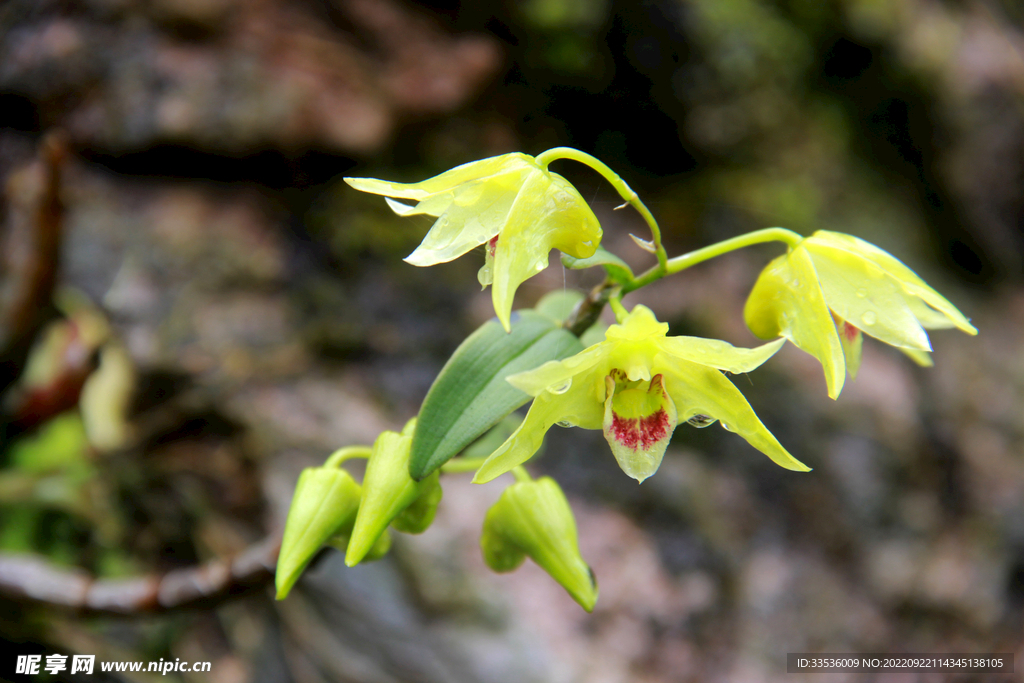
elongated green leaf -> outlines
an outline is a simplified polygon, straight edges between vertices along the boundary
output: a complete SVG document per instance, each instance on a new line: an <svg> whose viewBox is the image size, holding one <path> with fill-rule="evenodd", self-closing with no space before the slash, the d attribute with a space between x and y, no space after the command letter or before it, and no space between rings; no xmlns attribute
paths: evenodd
<svg viewBox="0 0 1024 683"><path fill-rule="evenodd" d="M633 279L633 273L627 264L619 257L603 248L599 247L592 257L581 259L577 259L567 254L562 254L561 259L563 265L572 270L583 269L602 265L611 279L616 282L626 282Z"/></svg>
<svg viewBox="0 0 1024 683"><path fill-rule="evenodd" d="M559 325L563 324L572 314L575 309L584 298L583 294L573 290L565 289L561 290L555 290L546 294L538 301L533 310L538 313L552 319Z"/></svg>
<svg viewBox="0 0 1024 683"><path fill-rule="evenodd" d="M421 408L412 441L409 475L420 481L446 462L508 414L528 401L530 396L506 383L506 376L535 368L550 360L559 360L579 352L583 347L577 338L546 316L528 310L518 312L513 317L510 333L506 334L498 322L492 320L481 326L460 345L436 379Z"/></svg>

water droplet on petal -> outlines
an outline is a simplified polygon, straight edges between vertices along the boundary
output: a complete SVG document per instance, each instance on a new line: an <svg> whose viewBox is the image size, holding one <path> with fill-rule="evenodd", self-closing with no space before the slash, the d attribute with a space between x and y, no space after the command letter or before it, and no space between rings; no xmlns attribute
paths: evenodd
<svg viewBox="0 0 1024 683"><path fill-rule="evenodd" d="M697 414L687 420L688 424L697 428L705 428L714 424L717 420L716 418L702 414Z"/></svg>
<svg viewBox="0 0 1024 683"><path fill-rule="evenodd" d="M560 427L565 428L570 428L575 426L572 422L564 420L562 421L557 421L555 424Z"/></svg>
<svg viewBox="0 0 1024 683"><path fill-rule="evenodd" d="M858 298L866 298L867 294L867 292L865 288L858 288L855 293Z"/></svg>
<svg viewBox="0 0 1024 683"><path fill-rule="evenodd" d="M570 388L572 383L572 379L570 378L564 382L564 383L548 387L548 391L554 394L560 395L566 393Z"/></svg>
<svg viewBox="0 0 1024 683"><path fill-rule="evenodd" d="M734 430L728 425L724 422L720 422L721 426L726 430L730 432Z"/></svg>
<svg viewBox="0 0 1024 683"><path fill-rule="evenodd" d="M861 321L866 325L870 326L875 324L877 320L877 314L871 311L867 311L861 315Z"/></svg>

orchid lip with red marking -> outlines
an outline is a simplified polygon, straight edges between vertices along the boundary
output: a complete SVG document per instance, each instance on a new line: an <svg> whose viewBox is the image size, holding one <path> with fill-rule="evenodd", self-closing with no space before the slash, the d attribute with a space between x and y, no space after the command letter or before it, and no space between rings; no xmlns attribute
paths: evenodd
<svg viewBox="0 0 1024 683"><path fill-rule="evenodd" d="M613 413L612 433L618 442L629 448L647 450L651 448L659 441L665 438L668 432L669 419L665 409L661 409L649 416L636 418L624 418Z"/></svg>
<svg viewBox="0 0 1024 683"><path fill-rule="evenodd" d="M630 476L641 482L658 469L677 422L677 414L675 406L664 387L664 376L658 373L648 382L627 380L626 373L619 369L612 369L605 379L606 390L604 426L605 436L621 468Z"/></svg>
<svg viewBox="0 0 1024 683"><path fill-rule="evenodd" d="M659 322L650 309L638 304L624 319L606 330L604 339L572 357L558 361L550 361L534 369L506 377L509 384L535 398L526 417L517 430L484 461L473 480L484 484L529 460L541 446L545 434L553 425L570 425L584 429L601 429L623 473L641 482L656 472L681 416L696 428L724 420L732 430L784 468L803 472L810 469L791 456L766 429L735 385L723 373L748 373L773 355L785 342L782 338L751 350L734 347L724 341L668 335L669 324Z"/></svg>

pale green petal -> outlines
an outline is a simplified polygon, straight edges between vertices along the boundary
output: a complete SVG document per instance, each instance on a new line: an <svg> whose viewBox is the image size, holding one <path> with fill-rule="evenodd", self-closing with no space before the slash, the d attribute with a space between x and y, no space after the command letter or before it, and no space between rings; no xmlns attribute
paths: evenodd
<svg viewBox="0 0 1024 683"><path fill-rule="evenodd" d="M914 361L917 365L924 367L932 367L934 364L930 354L926 352L917 350L898 347L900 351L901 351Z"/></svg>
<svg viewBox="0 0 1024 683"><path fill-rule="evenodd" d="M552 246L574 258L579 259L589 258L595 254L602 238L602 230L599 222L586 202L573 185L560 175L548 172L550 183L544 208L545 214L544 226Z"/></svg>
<svg viewBox="0 0 1024 683"><path fill-rule="evenodd" d="M385 196L385 201L389 207L398 215L403 217L415 215L427 215L438 217L444 213L452 203L454 195L452 192L445 192L429 196L414 206L407 205Z"/></svg>
<svg viewBox="0 0 1024 683"><path fill-rule="evenodd" d="M399 202L389 197L385 197L385 201L389 208L391 208L393 212L400 216L405 216L417 214L417 205L410 205Z"/></svg>
<svg viewBox="0 0 1024 683"><path fill-rule="evenodd" d="M655 337L665 337L669 330L669 325L658 321L653 313L647 306L637 304L622 323L610 326L605 333L607 339L618 342L625 341L645 341Z"/></svg>
<svg viewBox="0 0 1024 683"><path fill-rule="evenodd" d="M503 226L495 248L492 288L492 301L498 319L507 330L515 293L522 282L543 270L548 265L548 255L552 247L551 239L545 230L543 208L547 201L545 194L550 184L544 174L534 174L526 179L508 215L508 222Z"/></svg>
<svg viewBox="0 0 1024 683"><path fill-rule="evenodd" d="M698 363L736 374L749 372L758 367L778 351L785 342L785 337L754 348L739 348L723 341L696 337L672 336L656 342L661 351L673 357Z"/></svg>
<svg viewBox="0 0 1024 683"><path fill-rule="evenodd" d="M707 415L719 420L725 428L738 434L780 466L795 471L810 471L808 467L790 455L760 421L743 395L720 371L695 363L661 356L655 360L658 367L665 367L666 380L665 386L674 402L680 423L698 414Z"/></svg>
<svg viewBox="0 0 1024 683"><path fill-rule="evenodd" d="M549 361L535 369L508 376L507 381L513 386L532 396L537 396L549 388L568 388L574 377L589 370L602 360L608 354L609 346L606 342L592 346L573 356L560 361Z"/></svg>
<svg viewBox="0 0 1024 683"><path fill-rule="evenodd" d="M488 248L485 252L485 263L478 271L477 278L482 288L485 288L493 283L493 257Z"/></svg>
<svg viewBox="0 0 1024 683"><path fill-rule="evenodd" d="M450 201L442 209L443 213L434 224L418 248L404 260L410 264L420 266L428 266L452 260L487 242L504 229L519 197L529 183L529 178L544 176L540 170L527 167L492 176L483 180L468 182L455 190ZM439 205L421 211L435 216ZM421 204L430 204L434 197L426 200Z"/></svg>
<svg viewBox="0 0 1024 683"><path fill-rule="evenodd" d="M486 483L530 459L540 447L547 430L557 422L566 422L585 429L601 429L603 422L603 405L595 399L592 388L582 381L562 395L544 393L535 398L523 423L482 465L473 479L473 483Z"/></svg>
<svg viewBox="0 0 1024 683"><path fill-rule="evenodd" d="M833 319L824 298L812 260L806 250L798 246L789 253L774 260L762 271L745 305L744 315L748 326L755 335L763 339L770 339L781 335L789 339L801 349L818 359L823 366L829 396L834 399L838 397L844 383L846 374L844 356Z"/></svg>
<svg viewBox="0 0 1024 683"><path fill-rule="evenodd" d="M515 292L521 283L546 268L550 250L555 247L576 258L585 258L594 255L602 235L600 225L590 208L572 185L556 174L548 173L536 173L526 179L499 237L496 247L492 292L494 307L499 319L507 326Z"/></svg>
<svg viewBox="0 0 1024 683"><path fill-rule="evenodd" d="M809 244L806 248L812 257L827 305L840 317L851 322L865 333L891 345L928 351L932 350L927 336L908 306L903 289L898 281L875 263L849 251L819 244Z"/></svg>
<svg viewBox="0 0 1024 683"><path fill-rule="evenodd" d="M977 330L955 306L928 285L915 273L898 259L887 252L870 243L848 234L826 231L817 231L807 241L846 250L859 255L872 261L899 281L908 295L918 297L934 309L946 316L953 326L972 335L977 334ZM925 325L936 329L937 325Z"/></svg>
<svg viewBox="0 0 1024 683"><path fill-rule="evenodd" d="M343 181L357 190L368 193L406 199L420 200L432 194L415 184L396 183L372 178L364 178L344 177Z"/></svg>
<svg viewBox="0 0 1024 683"><path fill-rule="evenodd" d="M519 153L512 153L488 158L463 164L438 175L418 183L397 183L369 178L344 178L345 182L357 190L369 193L407 199L421 200L431 195L447 191L472 180L485 178L519 168L528 167L539 168L532 157Z"/></svg>
<svg viewBox="0 0 1024 683"><path fill-rule="evenodd" d="M861 361L862 355L863 335L857 327L839 317L836 317L836 328L843 348L847 372L851 378L856 379Z"/></svg>
<svg viewBox="0 0 1024 683"><path fill-rule="evenodd" d="M956 323L947 316L928 305L921 299L915 296L907 296L907 303L911 311L923 328L928 329L945 329L956 328Z"/></svg>

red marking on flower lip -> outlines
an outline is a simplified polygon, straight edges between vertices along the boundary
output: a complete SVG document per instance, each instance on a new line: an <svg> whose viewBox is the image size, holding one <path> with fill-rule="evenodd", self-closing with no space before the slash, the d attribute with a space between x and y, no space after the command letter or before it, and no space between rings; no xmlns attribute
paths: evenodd
<svg viewBox="0 0 1024 683"><path fill-rule="evenodd" d="M857 336L861 333L860 329L846 321L843 321L841 333L848 342L852 342L856 340Z"/></svg>
<svg viewBox="0 0 1024 683"><path fill-rule="evenodd" d="M656 443L664 439L668 435L669 419L665 409L659 409L658 411L648 416L636 418L623 418L613 413L612 427L611 429L613 437L621 444L633 450L648 450Z"/></svg>
<svg viewBox="0 0 1024 683"><path fill-rule="evenodd" d="M496 235L487 242L487 247L489 254L492 258L495 256L497 242L500 235Z"/></svg>
<svg viewBox="0 0 1024 683"><path fill-rule="evenodd" d="M834 322L836 324L838 333L848 342L852 342L856 340L859 334L861 334L861 330L844 319L838 316L834 311L830 311Z"/></svg>

